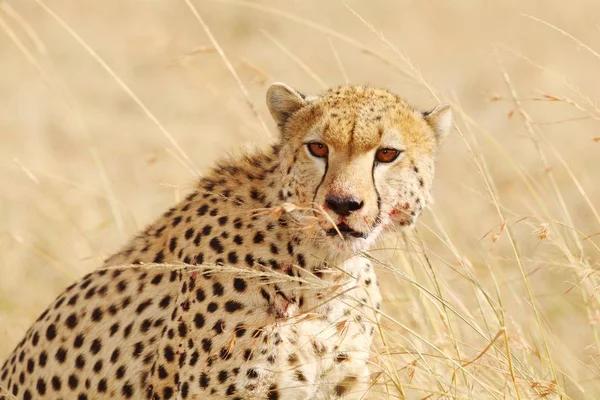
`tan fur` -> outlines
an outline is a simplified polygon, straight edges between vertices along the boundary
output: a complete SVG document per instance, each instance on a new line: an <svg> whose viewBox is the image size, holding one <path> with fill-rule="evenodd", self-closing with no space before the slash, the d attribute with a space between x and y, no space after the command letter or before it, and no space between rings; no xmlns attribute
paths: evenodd
<svg viewBox="0 0 600 400"><path fill-rule="evenodd" d="M106 270L96 271L66 290L35 323L0 370L0 385L18 398L73 398L308 399L361 398L369 384L368 357L382 299L372 263L360 255L389 227L411 225L429 201L435 155L440 142L452 123L449 108L441 106L426 115L414 109L389 91L360 86L335 87L319 96L305 96L283 84L274 84L267 93L267 104L282 133L279 141L269 149L221 164L200 181L197 190L162 216L105 263ZM359 198L365 205L343 217L325 204L330 195ZM388 164L374 163L375 152L384 146L404 150L397 160ZM306 141L317 141L329 147L328 159L315 158L307 150ZM332 236L325 232L345 224L364 237ZM113 361L115 350L123 355Z"/></svg>

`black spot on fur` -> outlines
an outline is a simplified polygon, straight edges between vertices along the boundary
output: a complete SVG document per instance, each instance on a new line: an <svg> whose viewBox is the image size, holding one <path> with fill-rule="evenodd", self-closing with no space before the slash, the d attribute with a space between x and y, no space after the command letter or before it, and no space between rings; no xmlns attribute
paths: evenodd
<svg viewBox="0 0 600 400"><path fill-rule="evenodd" d="M213 285L213 292L215 296L219 296L219 297L223 296L224 292L224 288L222 284L218 282L215 282Z"/></svg>
<svg viewBox="0 0 600 400"><path fill-rule="evenodd" d="M162 263L164 260L164 254L162 250L160 250L156 255L153 261L155 263Z"/></svg>
<svg viewBox="0 0 600 400"><path fill-rule="evenodd" d="M56 336L56 327L54 324L50 324L47 329L46 332L46 336L47 340L52 341Z"/></svg>
<svg viewBox="0 0 600 400"><path fill-rule="evenodd" d="M235 251L232 251L228 253L228 262L232 264L236 264L238 261L238 257Z"/></svg>
<svg viewBox="0 0 600 400"><path fill-rule="evenodd" d="M241 293L245 291L247 286L247 285L244 279L240 278L234 278L233 286L236 291Z"/></svg>
<svg viewBox="0 0 600 400"><path fill-rule="evenodd" d="M235 312L244 308L243 304L237 301L231 300L230 300L225 303L225 310L230 313L231 313Z"/></svg>
<svg viewBox="0 0 600 400"><path fill-rule="evenodd" d="M259 231L260 232L256 232L256 233L254 236L253 241L255 244L259 244L263 242L265 237L263 233Z"/></svg>
<svg viewBox="0 0 600 400"><path fill-rule="evenodd" d="M207 213L209 209L208 205L205 204L203 205L197 209L197 215L199 216L203 216Z"/></svg>
<svg viewBox="0 0 600 400"><path fill-rule="evenodd" d="M196 313L194 319L194 323L196 328L198 329L202 328L205 324L205 320L204 316L200 313Z"/></svg>
<svg viewBox="0 0 600 400"><path fill-rule="evenodd" d="M213 237L210 242L209 244L211 248L217 252L219 254L223 253L224 249L224 248L220 241L217 237Z"/></svg>
<svg viewBox="0 0 600 400"><path fill-rule="evenodd" d="M207 353L211 353L210 352L212 348L212 340L208 338L203 338L202 341L202 346L203 350Z"/></svg>
<svg viewBox="0 0 600 400"><path fill-rule="evenodd" d="M210 313L214 313L218 308L218 307L217 303L213 302L210 302L207 307L207 311Z"/></svg>
<svg viewBox="0 0 600 400"><path fill-rule="evenodd" d="M202 388L206 388L209 386L210 382L210 377L204 372L203 371L200 375L199 382L200 387Z"/></svg>

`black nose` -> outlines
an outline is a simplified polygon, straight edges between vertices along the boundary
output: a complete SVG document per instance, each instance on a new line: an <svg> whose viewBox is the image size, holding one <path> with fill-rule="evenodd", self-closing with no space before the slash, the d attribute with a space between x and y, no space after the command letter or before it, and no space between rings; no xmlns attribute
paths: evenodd
<svg viewBox="0 0 600 400"><path fill-rule="evenodd" d="M329 208L339 215L344 217L350 215L351 212L358 210L363 207L364 202L351 197L338 196L334 195L329 195L325 197L325 202Z"/></svg>

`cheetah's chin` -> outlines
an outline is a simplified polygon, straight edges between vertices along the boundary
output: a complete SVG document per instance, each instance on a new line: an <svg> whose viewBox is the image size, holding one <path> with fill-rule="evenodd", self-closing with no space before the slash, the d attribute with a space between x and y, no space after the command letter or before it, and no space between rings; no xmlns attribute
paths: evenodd
<svg viewBox="0 0 600 400"><path fill-rule="evenodd" d="M368 237L368 234L363 232L357 231L353 229L347 224L343 222L334 227L330 228L331 229L326 230L326 236L338 236L340 235L345 238L349 237L365 239Z"/></svg>
<svg viewBox="0 0 600 400"><path fill-rule="evenodd" d="M357 235L345 234L340 229L341 235L334 229L335 234L330 234L331 229L323 232L325 232L326 241L328 242L330 250L334 250L334 254L336 252L342 251L342 254L353 254L355 255L369 250L375 243L383 231L383 227L381 225L377 225L369 233L361 233ZM331 255L333 258L333 253Z"/></svg>

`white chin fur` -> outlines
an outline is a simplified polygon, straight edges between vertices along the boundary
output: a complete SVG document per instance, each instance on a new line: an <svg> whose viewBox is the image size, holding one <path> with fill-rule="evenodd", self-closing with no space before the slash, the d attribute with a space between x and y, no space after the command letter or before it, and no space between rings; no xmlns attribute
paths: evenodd
<svg viewBox="0 0 600 400"><path fill-rule="evenodd" d="M338 253L343 253L346 257L353 256L370 249L375 243L380 236L383 230L383 224L380 224L372 230L366 238L358 238L348 237L343 241L339 236L329 237L326 240L330 242L331 245L329 246L331 255Z"/></svg>
<svg viewBox="0 0 600 400"><path fill-rule="evenodd" d="M381 236L386 226L392 222L389 218L385 218L372 230L366 238L359 238L349 237L343 240L338 236L326 236L325 231L321 230L316 234L321 237L313 244L315 245L310 254L318 259L326 261L333 264L341 264L363 252L367 251L373 247Z"/></svg>

